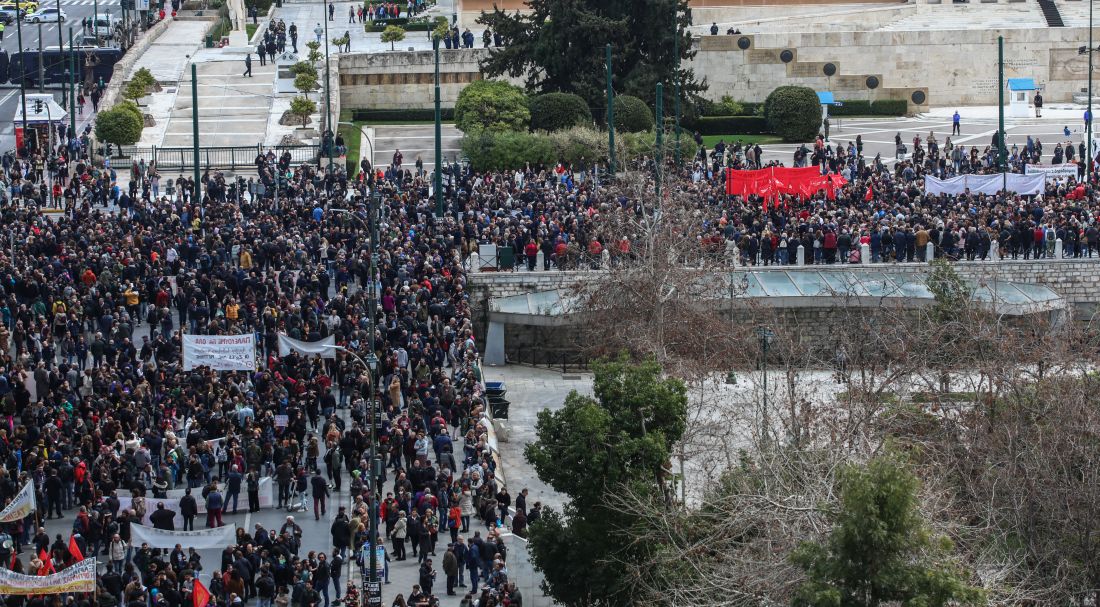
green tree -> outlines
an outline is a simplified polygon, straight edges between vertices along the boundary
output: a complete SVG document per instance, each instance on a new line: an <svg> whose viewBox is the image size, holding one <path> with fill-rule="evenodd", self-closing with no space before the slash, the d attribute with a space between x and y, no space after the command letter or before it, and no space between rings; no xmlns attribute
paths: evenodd
<svg viewBox="0 0 1100 607"><path fill-rule="evenodd" d="M116 106L110 109L102 111L97 115L94 132L97 139L117 145L132 145L140 139L144 123L140 113L136 113L130 109L125 107Z"/></svg>
<svg viewBox="0 0 1100 607"><path fill-rule="evenodd" d="M614 108L615 114L614 118L616 130L622 132L641 132L650 130L654 128L654 116L644 101L637 97L626 95L619 95L614 98Z"/></svg>
<svg viewBox="0 0 1100 607"><path fill-rule="evenodd" d="M800 587L792 603L794 607L877 607L886 603L925 607L977 604L982 592L966 584L963 572L946 558L952 547L950 540L932 535L919 513L919 481L902 463L891 455L873 459L866 467L851 466L841 473L839 486L840 502L832 531L823 543L805 543L792 555L793 561L807 571L808 580Z"/></svg>
<svg viewBox="0 0 1100 607"><path fill-rule="evenodd" d="M804 142L813 140L820 128L822 111L817 95L811 88L798 86L781 86L772 91L766 99L764 105L764 115L771 130L788 142Z"/></svg>
<svg viewBox="0 0 1100 607"><path fill-rule="evenodd" d="M577 126L592 126L592 114L584 99L577 95L569 93L554 92L531 97L529 101L529 108L531 115L531 130L552 132Z"/></svg>
<svg viewBox="0 0 1100 607"><path fill-rule="evenodd" d="M316 71L302 71L295 76L294 83L295 88L296 88L304 94L307 94L317 89L318 85L318 79Z"/></svg>
<svg viewBox="0 0 1100 607"><path fill-rule="evenodd" d="M389 42L391 45L391 51L395 50L395 42L404 40L405 36L405 30L399 26L395 25L390 25L385 28L380 39L384 42Z"/></svg>
<svg viewBox="0 0 1100 607"><path fill-rule="evenodd" d="M530 119L530 113L526 96L520 88L502 81L488 80L478 80L466 86L460 93L456 102L454 111L455 123L460 130L467 133L484 129L495 131L511 130L516 131L527 130Z"/></svg>
<svg viewBox="0 0 1100 607"><path fill-rule="evenodd" d="M153 87L158 83L148 68L139 68L134 74L131 80L142 83L147 88Z"/></svg>
<svg viewBox="0 0 1100 607"><path fill-rule="evenodd" d="M591 108L606 108L605 44L612 44L615 91L640 97L650 103L655 100L655 83L665 82L666 107L672 108L673 84L679 78L685 98L693 98L706 89L706 82L697 81L693 70L685 67L696 52L691 46L691 35L685 28L692 23L687 0L527 0L527 11L509 13L499 8L482 15L477 21L503 36L506 45L494 49L482 63L482 70L490 77L509 76L526 78L530 93L569 92L580 95ZM682 63L677 75L675 51L677 35Z"/></svg>
<svg viewBox="0 0 1100 607"><path fill-rule="evenodd" d="M147 92L147 88L145 84L135 79L128 82L122 92L124 98L131 100L135 102L145 96Z"/></svg>
<svg viewBox="0 0 1100 607"><path fill-rule="evenodd" d="M681 381L662 377L661 367L652 359L636 365L623 358L594 364L594 398L571 392L560 411L541 411L536 426L537 440L526 448L525 456L534 467L540 479L571 499L563 514L549 511L543 521L531 527L529 550L535 567L543 573L545 589L561 604L572 606L632 604L630 583L624 574L624 562L631 559L631 552L645 547L621 547L607 538L619 537L636 522L608 502L609 493L628 487L640 494L667 500L668 492L664 469L673 445L685 431L687 406L686 389Z"/></svg>
<svg viewBox="0 0 1100 607"><path fill-rule="evenodd" d="M316 111L317 107L316 103L304 96L299 96L292 99L290 105L290 113L296 117L299 123L304 126L308 124L311 115Z"/></svg>

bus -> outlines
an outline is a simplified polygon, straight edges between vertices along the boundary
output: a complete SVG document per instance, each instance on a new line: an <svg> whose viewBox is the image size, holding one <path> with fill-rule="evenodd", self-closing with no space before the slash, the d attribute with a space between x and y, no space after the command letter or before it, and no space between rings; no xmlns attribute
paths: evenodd
<svg viewBox="0 0 1100 607"><path fill-rule="evenodd" d="M40 51L28 49L11 54L6 76L14 84L19 84L21 80L29 87L39 85L39 61L41 56L45 84L54 84L67 83L70 60L70 52L68 47L50 46ZM109 47L78 46L73 49L75 56L76 77L75 82L79 84L87 79L87 70L91 70L91 81L97 82L101 79L107 83L112 76L114 64L122 57L121 49Z"/></svg>

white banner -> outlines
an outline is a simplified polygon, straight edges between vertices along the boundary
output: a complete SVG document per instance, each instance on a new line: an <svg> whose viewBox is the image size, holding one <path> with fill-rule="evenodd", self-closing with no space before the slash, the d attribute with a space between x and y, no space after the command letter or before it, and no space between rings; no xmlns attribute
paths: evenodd
<svg viewBox="0 0 1100 607"><path fill-rule="evenodd" d="M70 567L57 573L44 576L28 575L13 572L6 568L0 568L0 595L39 595L84 592L96 592L96 561L93 557L76 563Z"/></svg>
<svg viewBox="0 0 1100 607"><path fill-rule="evenodd" d="M222 527L192 531L168 531L142 525L131 525L132 545L140 547L145 542L152 548L172 549L178 544L185 547L192 547L198 550L220 548L236 543L235 536L236 525L229 524Z"/></svg>
<svg viewBox="0 0 1100 607"><path fill-rule="evenodd" d="M1025 174L1029 175L1041 173L1045 174L1050 178L1057 179L1078 178L1078 166L1074 163L1064 163L1055 165L1033 164L1026 165L1025 170Z"/></svg>
<svg viewBox="0 0 1100 607"><path fill-rule="evenodd" d="M233 335L196 335L184 334L183 339L183 370L188 371L204 365L218 371L252 371L256 370L255 345L255 334Z"/></svg>
<svg viewBox="0 0 1100 607"><path fill-rule="evenodd" d="M298 340L289 337L284 334L278 334L279 352L279 356L288 356L292 350L308 356L317 356L332 359L336 358L335 351L335 336L330 336L315 342L310 342Z"/></svg>
<svg viewBox="0 0 1100 607"><path fill-rule="evenodd" d="M968 191L972 194L996 194L1003 189L1025 195L1035 195L1044 193L1046 175L1042 173L1027 175L1010 173L1006 174L978 175L965 175L943 180L930 176L925 176L925 189L928 194L938 194L961 195Z"/></svg>
<svg viewBox="0 0 1100 607"><path fill-rule="evenodd" d="M29 480L3 511L0 511L0 522L10 522L22 520L31 513L36 511L36 499L33 481Z"/></svg>
<svg viewBox="0 0 1100 607"><path fill-rule="evenodd" d="M177 489L166 492L167 498L158 499L147 496L145 500L146 506L146 512L140 524L151 525L150 515L155 512L157 503L164 503L165 508L174 512L174 524L177 529L183 529L183 518L179 511L179 501L185 494L185 489ZM273 482L271 477L262 477L259 481L259 508L264 509L271 509L274 505ZM198 522L204 525L206 512L205 501L201 494L202 488L192 489L192 494L196 499L198 514L203 519ZM247 481L243 481L241 491L238 500L238 512L243 513L248 511ZM223 516L232 514L232 505L226 495L225 484L220 482L219 487L226 502L223 511ZM132 498L128 496L119 496L120 510L127 510L132 508Z"/></svg>

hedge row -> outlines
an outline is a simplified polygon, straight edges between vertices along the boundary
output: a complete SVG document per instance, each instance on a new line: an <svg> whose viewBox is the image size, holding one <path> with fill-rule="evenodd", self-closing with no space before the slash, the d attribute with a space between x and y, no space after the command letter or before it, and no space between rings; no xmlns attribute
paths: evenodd
<svg viewBox="0 0 1100 607"><path fill-rule="evenodd" d="M750 135L770 133L765 118L760 116L706 116L697 118L690 123L682 123L685 127L696 131L703 135L718 135L739 134Z"/></svg>
<svg viewBox="0 0 1100 607"><path fill-rule="evenodd" d="M366 32L383 32L387 26L394 25L398 26L407 31L416 31L425 32L435 28L435 24L422 17L417 17L411 22L406 18L395 18L382 21L366 22L365 29Z"/></svg>
<svg viewBox="0 0 1100 607"><path fill-rule="evenodd" d="M907 112L907 100L886 99L872 102L864 100L842 101L843 105L829 108L829 115L836 116L874 115L879 116L904 116Z"/></svg>
<svg viewBox="0 0 1100 607"><path fill-rule="evenodd" d="M551 166L558 162L590 166L594 163L605 163L608 157L608 138L606 132L584 127L575 127L550 133L542 132L507 131L497 132L484 131L466 134L462 141L462 150L475 170L509 170L523 168L528 162L533 166ZM616 154L619 162L625 162L642 157L651 157L656 153L654 131L633 133L620 133L616 138ZM688 136L681 139L681 154L689 159L696 150L694 141ZM675 142L670 138L666 138L664 152L671 158L675 152Z"/></svg>
<svg viewBox="0 0 1100 607"><path fill-rule="evenodd" d="M380 109L351 109L352 119L356 121L388 121L392 122L401 121L417 122L434 121L435 116L434 109L400 109L396 110ZM454 120L454 109L443 107L441 111L441 119L447 121Z"/></svg>

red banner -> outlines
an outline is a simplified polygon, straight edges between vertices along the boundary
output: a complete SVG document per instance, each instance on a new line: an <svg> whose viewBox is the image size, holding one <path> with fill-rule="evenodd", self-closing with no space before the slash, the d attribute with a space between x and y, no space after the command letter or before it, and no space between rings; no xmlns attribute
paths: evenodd
<svg viewBox="0 0 1100 607"><path fill-rule="evenodd" d="M825 190L828 197L834 200L836 189L846 184L847 180L839 174L821 175L819 167L790 168L786 167L771 167L766 169L750 170L741 170L727 169L726 191L727 195L758 195L766 198L784 193L808 198L821 190Z"/></svg>

